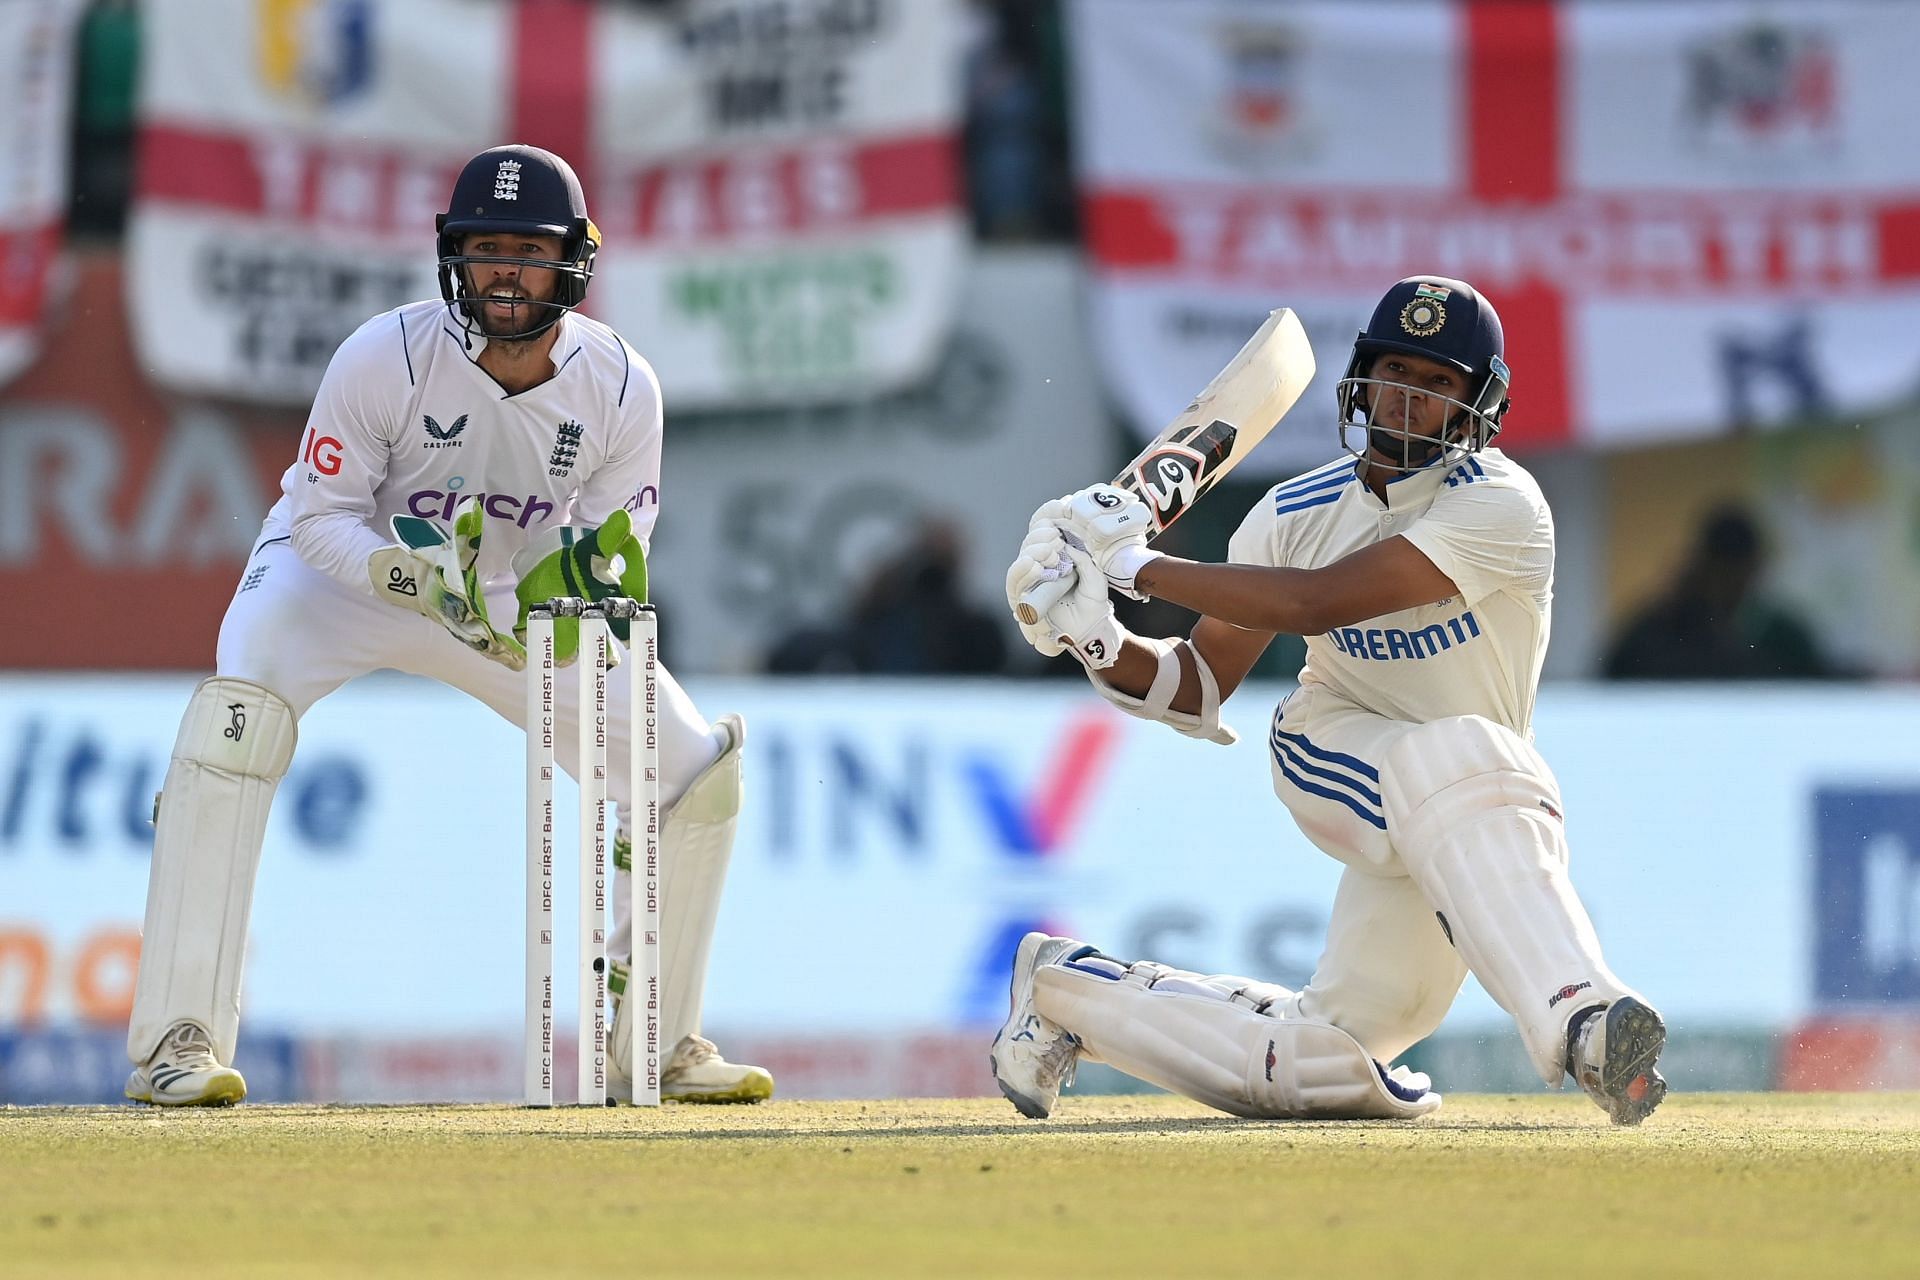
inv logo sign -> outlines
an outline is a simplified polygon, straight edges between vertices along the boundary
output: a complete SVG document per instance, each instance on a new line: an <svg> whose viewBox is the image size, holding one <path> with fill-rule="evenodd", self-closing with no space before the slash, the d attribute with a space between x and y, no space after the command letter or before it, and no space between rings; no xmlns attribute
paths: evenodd
<svg viewBox="0 0 1920 1280"><path fill-rule="evenodd" d="M1815 927L1815 997L1824 1003L1873 1004L1920 1001L1920 784L1904 787L1825 787L1814 793L1815 867L1812 904Z"/></svg>

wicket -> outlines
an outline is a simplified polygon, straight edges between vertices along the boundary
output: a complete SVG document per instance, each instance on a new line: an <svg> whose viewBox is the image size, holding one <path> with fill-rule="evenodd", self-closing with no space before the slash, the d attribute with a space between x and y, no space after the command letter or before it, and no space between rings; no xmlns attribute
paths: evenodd
<svg viewBox="0 0 1920 1280"><path fill-rule="evenodd" d="M611 1048L607 1003L608 689L609 620L627 621L630 627L629 770L634 856L629 880L632 957L628 986L634 1104L659 1106L661 1057L659 1038L660 852L657 613L651 605L620 596L594 600L558 596L530 609L527 627L526 890L523 1102L532 1107L554 1106L553 936L554 932L554 775L556 770L557 684L555 618L578 617L581 637L574 666L578 692L579 868L579 938L578 1105L612 1104L607 1075Z"/></svg>

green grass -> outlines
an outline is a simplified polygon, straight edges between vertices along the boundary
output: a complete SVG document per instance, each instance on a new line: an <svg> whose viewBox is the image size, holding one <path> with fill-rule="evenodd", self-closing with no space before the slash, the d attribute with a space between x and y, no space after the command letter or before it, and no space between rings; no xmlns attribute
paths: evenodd
<svg viewBox="0 0 1920 1280"><path fill-rule="evenodd" d="M1920 1274L1920 1096L1677 1095L1641 1130L1616 1130L1581 1096L1453 1097L1435 1118L1415 1123L1248 1123L1170 1097L1069 1098L1051 1122L1023 1122L1000 1100L776 1103L757 1108L531 1112L517 1109L244 1107L230 1112L161 1112L132 1108L0 1110L0 1275L628 1275L1387 1276L1863 1276Z"/></svg>

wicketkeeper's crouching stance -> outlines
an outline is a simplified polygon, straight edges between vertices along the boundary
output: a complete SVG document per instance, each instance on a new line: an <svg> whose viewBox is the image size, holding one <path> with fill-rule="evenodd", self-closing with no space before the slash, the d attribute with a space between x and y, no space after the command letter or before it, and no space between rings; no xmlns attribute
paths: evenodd
<svg viewBox="0 0 1920 1280"><path fill-rule="evenodd" d="M1337 392L1345 457L1274 487L1251 511L1232 540L1228 565L1179 561L1145 547L1154 515L1139 495L1105 484L1042 506L1006 581L1011 606L1071 574L1074 590L1022 630L1041 652L1074 651L1101 695L1128 713L1216 743L1235 740L1219 709L1277 632L1308 637L1300 687L1276 709L1268 740L1273 786L1306 836L1346 866L1319 966L1303 990L1116 959L1076 940L1029 934L1015 956L1010 1017L993 1044L992 1068L1003 1093L1028 1117L1048 1116L1079 1058L1091 1058L1238 1116L1404 1119L1441 1105L1427 1078L1389 1063L1437 1028L1470 969L1516 1022L1534 1067L1552 1085L1571 1075L1618 1124L1639 1124L1667 1092L1655 1063L1666 1041L1661 1017L1605 965L1595 932L1568 879L1562 802L1554 776L1531 744L1530 721L1547 638L1553 563L1552 517L1533 478L1490 445L1509 400L1501 327L1492 307L1463 281L1423 276L1393 286L1360 336ZM1169 600L1204 614L1186 641L1130 635L1113 618L1108 589Z"/></svg>
<svg viewBox="0 0 1920 1280"><path fill-rule="evenodd" d="M526 605L555 596L646 596L645 542L659 510L662 406L653 370L612 330L571 310L584 298L599 240L573 170L559 157L529 146L486 150L467 164L438 223L442 299L411 304L368 320L334 355L317 396L298 458L289 469L219 633L216 675L198 686L184 718L160 802L130 1040L129 1098L167 1106L227 1104L246 1095L234 1062L247 926L270 803L294 753L297 721L312 704L350 679L382 668L426 675L469 693L524 729ZM765 1070L729 1063L699 1033L707 961L739 809L743 724L731 715L710 726L667 672L661 671L662 935L662 1097L683 1101L759 1101L773 1092ZM624 768L608 779L616 814L610 1092L631 1098L626 988L631 814ZM575 681L558 682L558 762L575 771ZM556 623L556 654L569 663L578 647L578 620ZM609 673L611 705L627 706L628 665ZM627 756L625 716L609 722L611 758ZM503 630L491 621L511 608L519 621Z"/></svg>

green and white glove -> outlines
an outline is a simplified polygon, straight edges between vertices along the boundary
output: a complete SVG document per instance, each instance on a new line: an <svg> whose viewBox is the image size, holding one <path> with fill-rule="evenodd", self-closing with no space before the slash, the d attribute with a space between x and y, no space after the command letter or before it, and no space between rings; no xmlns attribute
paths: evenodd
<svg viewBox="0 0 1920 1280"><path fill-rule="evenodd" d="M577 597L591 602L617 595L644 602L647 598L648 582L644 548L633 531L632 518L625 509L617 509L599 526L562 526L544 531L514 556L513 566L518 582L514 592L521 608L513 632L524 644L529 608L555 597ZM578 651L579 619L558 617L555 622L555 655L560 666L572 663ZM629 641L629 621L615 618L609 624L613 634L623 645ZM618 646L609 653L609 666L619 663Z"/></svg>
<svg viewBox="0 0 1920 1280"><path fill-rule="evenodd" d="M377 550L369 557L368 572L377 595L442 624L456 639L516 672L525 668L525 649L515 637L497 631L491 624L475 566L481 545L484 515L479 497L464 500L456 510L451 536L434 522L413 516L395 515L390 524L397 544Z"/></svg>

